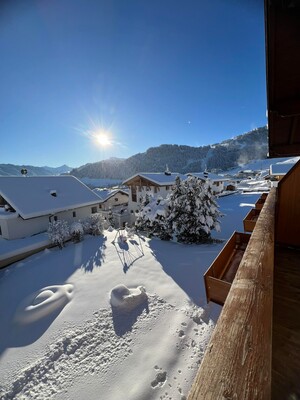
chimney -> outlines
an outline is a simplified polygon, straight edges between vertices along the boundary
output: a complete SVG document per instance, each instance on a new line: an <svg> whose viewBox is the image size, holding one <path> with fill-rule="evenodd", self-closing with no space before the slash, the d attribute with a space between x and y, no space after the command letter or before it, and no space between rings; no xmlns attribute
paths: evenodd
<svg viewBox="0 0 300 400"><path fill-rule="evenodd" d="M169 169L167 163L166 165L166 169L164 173L165 175L170 176L171 174L170 170Z"/></svg>

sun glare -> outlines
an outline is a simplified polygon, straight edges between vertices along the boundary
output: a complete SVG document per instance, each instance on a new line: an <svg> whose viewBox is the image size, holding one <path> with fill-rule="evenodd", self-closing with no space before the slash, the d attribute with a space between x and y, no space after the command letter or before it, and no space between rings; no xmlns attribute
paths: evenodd
<svg viewBox="0 0 300 400"><path fill-rule="evenodd" d="M108 134L104 133L100 133L95 135L95 139L97 144L102 147L107 147L111 145L112 145L112 143L110 138Z"/></svg>

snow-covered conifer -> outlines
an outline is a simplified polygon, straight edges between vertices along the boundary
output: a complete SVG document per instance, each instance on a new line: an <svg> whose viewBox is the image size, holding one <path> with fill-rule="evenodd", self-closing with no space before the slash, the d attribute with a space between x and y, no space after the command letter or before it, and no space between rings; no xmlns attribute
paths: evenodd
<svg viewBox="0 0 300 400"><path fill-rule="evenodd" d="M197 243L209 241L211 238L211 229L220 230L219 219L220 214L209 182L204 182L196 177L190 176L187 180L181 181L178 177L175 186L168 199L170 210L168 220L178 241L189 243Z"/></svg>
<svg viewBox="0 0 300 400"><path fill-rule="evenodd" d="M169 212L168 201L159 196L150 195L146 194L145 198L143 200L142 205L135 223L135 226L138 231L143 231L147 232L150 236L154 235L164 240L169 240L172 236L171 227L168 221L168 216Z"/></svg>
<svg viewBox="0 0 300 400"><path fill-rule="evenodd" d="M48 236L50 240L53 244L58 245L61 250L64 246L64 243L70 236L69 226L66 220L58 220L57 221L53 221L49 223L48 232Z"/></svg>

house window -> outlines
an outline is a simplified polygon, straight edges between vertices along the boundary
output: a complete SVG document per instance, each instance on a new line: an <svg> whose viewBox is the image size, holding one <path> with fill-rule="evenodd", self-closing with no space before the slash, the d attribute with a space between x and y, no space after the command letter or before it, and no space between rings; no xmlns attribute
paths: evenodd
<svg viewBox="0 0 300 400"><path fill-rule="evenodd" d="M76 212L74 210L72 214L73 214L73 217L76 217Z"/></svg>
<svg viewBox="0 0 300 400"><path fill-rule="evenodd" d="M136 187L134 186L132 186L131 190L132 200L133 202L137 202L137 196Z"/></svg>
<svg viewBox="0 0 300 400"><path fill-rule="evenodd" d="M57 221L58 218L56 217L58 216L54 216L54 221Z"/></svg>
<svg viewBox="0 0 300 400"><path fill-rule="evenodd" d="M97 207L95 206L91 208L91 210L92 214L97 213Z"/></svg>
<svg viewBox="0 0 300 400"><path fill-rule="evenodd" d="M99 205L99 209L102 209L102 205L100 203Z"/></svg>
<svg viewBox="0 0 300 400"><path fill-rule="evenodd" d="M115 199L116 203L118 200L117 196Z"/></svg>
<svg viewBox="0 0 300 400"><path fill-rule="evenodd" d="M166 190L169 190L170 188L171 187L167 185L166 188Z"/></svg>
<svg viewBox="0 0 300 400"><path fill-rule="evenodd" d="M154 187L154 193L157 193L157 187Z"/></svg>

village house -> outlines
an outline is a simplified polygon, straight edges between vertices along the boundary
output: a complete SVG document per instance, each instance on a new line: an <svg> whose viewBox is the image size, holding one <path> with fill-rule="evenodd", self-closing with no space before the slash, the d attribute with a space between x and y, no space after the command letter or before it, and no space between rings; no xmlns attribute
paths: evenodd
<svg viewBox="0 0 300 400"><path fill-rule="evenodd" d="M0 237L6 239L15 239L22 238L46 231L50 222L60 219L64 219L70 223L80 220L94 213L98 213L100 209L100 203L99 198L95 193L73 176L36 176L34 177L0 177Z"/></svg>
<svg viewBox="0 0 300 400"><path fill-rule="evenodd" d="M95 193L99 196L100 200L99 207L102 211L108 211L109 209L113 209L114 207L122 205L123 206L127 206L128 204L129 198L129 194L128 190L120 189L104 189L96 188L92 190Z"/></svg>
<svg viewBox="0 0 300 400"><path fill-rule="evenodd" d="M176 173L172 173L167 171L164 173L140 173L133 176L124 181L123 184L129 187L130 190L128 206L128 210L130 214L130 223L134 223L136 218L135 213L139 211L142 201L146 194L158 194L165 199L175 183L177 177L180 177L181 181L187 179L187 176L182 174Z"/></svg>
<svg viewBox="0 0 300 400"><path fill-rule="evenodd" d="M133 176L124 181L123 184L128 186L130 191L129 193L128 210L131 216L128 222L133 224L136 218L136 214L139 210L141 203L147 194L158 195L165 199L174 186L177 176L182 180L186 180L189 176L193 176L197 177L203 181L209 181L212 186L213 193L217 195L223 192L226 188L226 183L229 183L229 179L209 172L193 173L186 174L172 173L167 170L165 173L140 173Z"/></svg>
<svg viewBox="0 0 300 400"><path fill-rule="evenodd" d="M125 226L125 224L130 222L130 215L128 211L129 191L124 189L104 189L96 188L92 190L100 197L99 209L100 207L100 213L107 222L111 218L110 214L112 214L113 222L115 228L121 228Z"/></svg>
<svg viewBox="0 0 300 400"><path fill-rule="evenodd" d="M203 181L208 181L211 183L213 192L216 196L217 195L221 193L225 190L227 190L227 185L226 187L227 182L229 185L229 179L216 174L210 173L212 172L203 171L205 172L195 173L190 173L189 172L188 177L189 175L197 177Z"/></svg>

